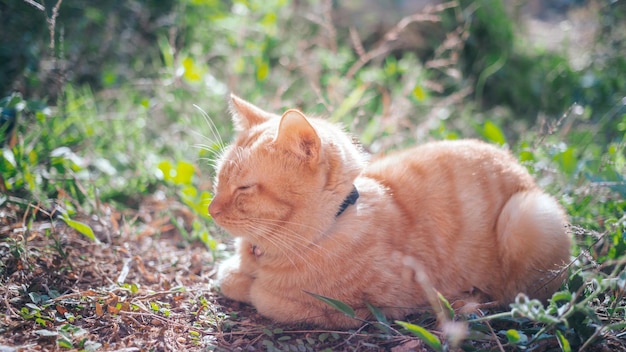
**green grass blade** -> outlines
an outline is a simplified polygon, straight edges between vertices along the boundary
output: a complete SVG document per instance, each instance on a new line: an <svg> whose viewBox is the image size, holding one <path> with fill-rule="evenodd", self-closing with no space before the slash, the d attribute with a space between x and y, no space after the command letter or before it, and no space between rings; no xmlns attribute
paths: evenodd
<svg viewBox="0 0 626 352"><path fill-rule="evenodd" d="M389 324L385 316L381 310L374 306L368 303L366 303L367 306L370 311L373 315L376 320L381 323L385 324Z"/></svg>
<svg viewBox="0 0 626 352"><path fill-rule="evenodd" d="M345 303L341 301L324 296L309 292L304 292L308 294L317 299L322 301L341 312L350 317L355 319L355 312L350 306Z"/></svg>
<svg viewBox="0 0 626 352"><path fill-rule="evenodd" d="M335 122L339 122L344 116L348 114L348 112L356 106L360 100L367 89L369 85L363 84L354 89L348 96L341 104L337 110L330 116L330 121Z"/></svg>
<svg viewBox="0 0 626 352"><path fill-rule="evenodd" d="M452 320L454 318L455 314L454 310L451 306L449 302L441 293L437 291L437 295L439 302L440 306L444 312L445 315L448 320Z"/></svg>
<svg viewBox="0 0 626 352"><path fill-rule="evenodd" d="M94 233L90 226L81 222L70 219L64 216L60 218L70 227L97 243L100 241L96 238Z"/></svg>
<svg viewBox="0 0 626 352"><path fill-rule="evenodd" d="M406 329L411 333L419 338L436 351L441 352L444 350L441 342L438 337L428 331L424 328L420 326L413 324L405 322L400 321L396 321L396 323Z"/></svg>
<svg viewBox="0 0 626 352"><path fill-rule="evenodd" d="M561 332L557 330L556 333L559 345L560 346L562 351L565 352L571 352L572 350L568 340L567 340Z"/></svg>

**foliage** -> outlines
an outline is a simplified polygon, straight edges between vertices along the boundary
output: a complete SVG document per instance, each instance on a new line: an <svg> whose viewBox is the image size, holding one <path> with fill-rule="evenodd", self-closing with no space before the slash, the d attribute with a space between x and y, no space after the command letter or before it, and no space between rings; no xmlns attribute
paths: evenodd
<svg viewBox="0 0 626 352"><path fill-rule="evenodd" d="M512 23L502 1L460 1L460 7L449 10L449 19L444 22L451 30L457 21L451 18L460 18L467 23L467 39L464 44L461 67L467 78L475 82L475 98L487 108L504 105L512 109L517 118L533 122L538 114L558 115L568 106L577 103L594 112L589 118L606 120L596 126L602 129L598 138L606 138L605 143L622 137L613 133L620 120L613 117L626 113L623 90L626 85L625 77L619 74L625 67L626 62L623 55L625 39L623 28L626 7L624 1L600 1L597 21L601 27L593 48L589 52L590 58L582 67L574 68L564 53L548 51L536 48L512 34L523 29Z"/></svg>
<svg viewBox="0 0 626 352"><path fill-rule="evenodd" d="M87 84L95 89L115 87L133 80L155 75L159 64L158 47L151 45L159 35L166 35L168 30L173 28L175 1L150 0L138 2L115 3L111 2L95 4L84 0L44 1L42 6L33 1L12 1L0 3L0 19L3 24L3 30L0 34L0 61L4 63L0 68L0 95L3 96L16 89L29 97L54 101L63 92L65 82L69 81L79 86ZM57 24L50 32L50 22ZM53 9L58 6L56 18Z"/></svg>
<svg viewBox="0 0 626 352"><path fill-rule="evenodd" d="M6 97L0 100L0 289L4 297L0 340L34 338L57 349L119 349L143 331L164 330L159 339L147 339L155 349L258 348L269 350L352 350L368 348L494 349L533 350L554 348L564 350L622 348L625 331L626 175L624 90L624 1L604 2L597 14L601 29L588 66L574 68L562 53L542 51L524 44L502 1L463 1L438 4L370 38L362 38L332 16L340 2L234 0L230 1L196 0L113 3L97 6L78 0L45 2L45 11L21 1L0 4L0 17L10 30L0 32L0 93ZM441 296L432 313L416 314L401 322L388 322L376 307L368 306L374 319L355 331L312 330L305 327L278 327L256 316L251 308L219 299L208 288L214 262L228 246L207 215L212 165L232 132L224 98L230 90L273 112L294 106L343 124L372 152L386 151L429 139L478 137L511 149L549 192L557 196L570 216L575 255L566 284L545 304L520 296L508 311L459 314ZM400 39L425 25L443 41L425 40L426 47L407 47ZM354 309L331 297L315 296L345 314L354 315ZM60 4L55 27L49 28L53 5ZM13 333L28 326L29 334Z"/></svg>

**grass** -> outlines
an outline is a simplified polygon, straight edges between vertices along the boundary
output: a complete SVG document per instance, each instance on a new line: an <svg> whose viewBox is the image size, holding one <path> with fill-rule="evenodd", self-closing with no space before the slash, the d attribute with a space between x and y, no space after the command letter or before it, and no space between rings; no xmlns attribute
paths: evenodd
<svg viewBox="0 0 626 352"><path fill-rule="evenodd" d="M497 82L517 72L506 65L492 73L495 58L483 58L487 66L475 76L463 69L465 45L474 37L472 11L450 2L402 20L374 41L346 28L331 17L330 1L298 8L288 1L238 2L229 8L202 1L182 2L172 10L188 24L170 28L186 39L182 46L172 35L159 35L155 43L161 64L148 79L125 81L109 62L99 90L64 82L61 97L50 104L35 96L12 94L0 101L2 109L0 172L0 344L22 350L41 348L49 350L215 350L248 349L313 351L328 350L563 350L626 349L626 301L623 296L626 283L626 201L624 140L626 117L619 91L611 90L596 103L584 99L580 105L561 100L561 113L519 117L512 106L480 101ZM409 317L404 322L390 322L379 316L356 331L332 331L304 326L280 326L259 316L252 307L223 299L212 281L215 265L232 250L229 237L214 226L205 210L211 197L211 161L219 152L220 140L228 140L232 133L225 98L229 89L272 112L294 106L343 124L373 153L434 139L479 138L510 148L537 178L541 186L557 197L570 214L574 256L565 285L545 306L522 297L506 311L487 311L472 315L457 314L442 297L435 308ZM425 23L438 24L442 40L418 56L394 39ZM566 71L568 75L558 93L577 91L570 76L594 73L601 87L612 87L618 78L598 76L598 66L580 73L550 65L567 61L551 59L536 66L554 76ZM524 103L541 105L523 83ZM327 302L348 315L351 310L328 296ZM475 80L482 80L480 96L475 93ZM508 55L530 55L507 47ZM527 75L537 81L543 70Z"/></svg>

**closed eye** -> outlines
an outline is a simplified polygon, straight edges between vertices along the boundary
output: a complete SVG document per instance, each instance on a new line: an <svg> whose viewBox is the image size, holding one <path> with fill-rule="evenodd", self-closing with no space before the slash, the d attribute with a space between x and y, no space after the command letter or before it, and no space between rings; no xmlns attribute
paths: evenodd
<svg viewBox="0 0 626 352"><path fill-rule="evenodd" d="M242 191L248 190L254 187L256 185L252 184L248 184L250 185L246 185L238 187L237 190Z"/></svg>

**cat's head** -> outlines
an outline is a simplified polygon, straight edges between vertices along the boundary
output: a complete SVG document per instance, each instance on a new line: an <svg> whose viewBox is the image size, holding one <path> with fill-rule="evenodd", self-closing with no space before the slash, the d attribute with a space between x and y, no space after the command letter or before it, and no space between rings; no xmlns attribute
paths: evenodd
<svg viewBox="0 0 626 352"><path fill-rule="evenodd" d="M310 231L320 233L331 224L342 202L353 188L353 182L363 168L363 156L361 151L340 128L322 119L307 117L298 110L290 109L280 116L265 111L233 95L231 99L231 112L237 134L232 144L227 147L218 161L214 186L214 197L209 207L209 211L216 223L233 235L257 241L281 235L281 239L268 239L272 244L291 236L303 236L310 240Z"/></svg>

